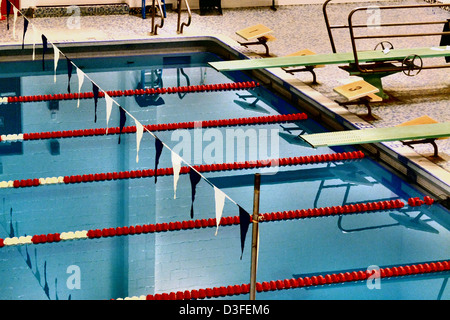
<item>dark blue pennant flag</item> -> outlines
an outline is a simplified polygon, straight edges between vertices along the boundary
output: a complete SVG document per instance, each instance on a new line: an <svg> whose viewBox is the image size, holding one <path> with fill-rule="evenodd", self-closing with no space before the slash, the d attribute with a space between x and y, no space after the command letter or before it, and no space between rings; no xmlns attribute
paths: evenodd
<svg viewBox="0 0 450 320"><path fill-rule="evenodd" d="M156 151L155 164L155 184L157 181L157 172L159 161L159 159L161 155L163 147L163 143L157 138L155 138L155 147Z"/></svg>
<svg viewBox="0 0 450 320"><path fill-rule="evenodd" d="M6 1L7 7L7 30L9 30L9 16L11 8L11 2L10 4L9 0Z"/></svg>
<svg viewBox="0 0 450 320"><path fill-rule="evenodd" d="M45 55L47 48L47 46L48 42L46 37L43 33L41 36L43 44L43 49L42 64L43 72L45 69Z"/></svg>
<svg viewBox="0 0 450 320"><path fill-rule="evenodd" d="M124 125L125 127L126 118L126 114L125 110L121 107L119 107L120 115L120 128L118 144L120 144L121 140L121 135Z"/></svg>
<svg viewBox="0 0 450 320"><path fill-rule="evenodd" d="M443 34L441 38L440 45L441 46L450 46L450 34ZM450 32L450 19L448 19L444 26L443 31L444 32ZM446 56L445 59L447 63L450 63L450 56Z"/></svg>
<svg viewBox="0 0 450 320"><path fill-rule="evenodd" d="M68 93L71 93L70 85L71 75L72 77L73 66L72 61L68 58L66 57L67 64L68 76L68 89L67 87Z"/></svg>
<svg viewBox="0 0 450 320"><path fill-rule="evenodd" d="M95 109L95 113L94 122L98 121L97 120L97 104L98 100L99 90L98 86L93 83L93 89L94 99Z"/></svg>
<svg viewBox="0 0 450 320"><path fill-rule="evenodd" d="M241 256L240 258L242 261L242 257L244 249L246 235L249 227L250 221L250 217L249 213L242 208L243 207L237 206L239 207L240 227L241 251Z"/></svg>
<svg viewBox="0 0 450 320"><path fill-rule="evenodd" d="M194 216L193 206L195 198L196 191L196 187L199 182L201 179L201 177L196 171L191 168L190 167L189 176L190 176L191 188L192 198L190 214L192 220Z"/></svg>
<svg viewBox="0 0 450 320"><path fill-rule="evenodd" d="M24 23L23 34L22 49L24 49L24 42L26 31L27 33L28 23L29 23L27 19L25 17L24 19Z"/></svg>

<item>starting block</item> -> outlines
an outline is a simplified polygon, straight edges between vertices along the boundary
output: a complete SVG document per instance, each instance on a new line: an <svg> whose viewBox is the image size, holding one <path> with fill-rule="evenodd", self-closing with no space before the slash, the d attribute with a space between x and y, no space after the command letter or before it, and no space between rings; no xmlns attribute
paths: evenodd
<svg viewBox="0 0 450 320"><path fill-rule="evenodd" d="M238 31L235 33L249 42L237 42L241 45L247 47L250 45L263 45L266 51L264 56L270 56L269 52L269 48L266 42L272 41L277 39L270 34L274 31L262 24L258 24ZM256 39L258 41L251 41Z"/></svg>
<svg viewBox="0 0 450 320"><path fill-rule="evenodd" d="M445 139L448 137L443 137L439 138L426 138L419 140L413 140L405 141L401 140L399 141L405 145L412 147L412 145L417 144L425 143L429 143L433 146L434 150L434 152L433 156L436 157L438 156L438 148L436 144L436 139ZM434 124L439 122L436 120L426 115L419 117L409 121L397 125L397 127L401 127L414 125L429 124Z"/></svg>
<svg viewBox="0 0 450 320"><path fill-rule="evenodd" d="M296 72L306 72L304 71L310 72L313 76L313 84L317 84L316 78L317 79L316 75L314 71L315 68L322 68L326 66L322 65L308 65L301 68L295 68L283 67L282 69L288 73L293 74ZM285 56L287 57L300 56L304 56L315 55L316 53L308 49L303 49L303 50L298 51Z"/></svg>
<svg viewBox="0 0 450 320"><path fill-rule="evenodd" d="M348 100L345 102L336 102L343 106L354 104L364 104L368 110L368 114L364 117L370 120L376 119L372 114L370 103L383 101L384 100L375 93L380 92L378 88L363 80L359 80L354 82L337 87L333 89L336 92Z"/></svg>

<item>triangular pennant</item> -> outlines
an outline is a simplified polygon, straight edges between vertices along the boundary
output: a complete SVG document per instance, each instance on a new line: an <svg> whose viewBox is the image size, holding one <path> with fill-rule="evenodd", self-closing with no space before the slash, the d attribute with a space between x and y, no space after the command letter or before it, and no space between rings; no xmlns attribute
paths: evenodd
<svg viewBox="0 0 450 320"><path fill-rule="evenodd" d="M81 69L77 68L77 73L78 81L79 85L78 83L79 92L77 104L77 108L79 108L80 102L80 97L79 99L81 92L81 88L83 84L84 80L84 73Z"/></svg>
<svg viewBox="0 0 450 320"><path fill-rule="evenodd" d="M243 250L244 252L245 240L246 236L250 223L250 217L249 213L242 208L243 207L238 206L239 210L240 224L240 229L241 249L241 255L240 259L242 260Z"/></svg>
<svg viewBox="0 0 450 320"><path fill-rule="evenodd" d="M73 69L73 65L71 60L70 59L66 57L67 66L68 74L68 87L67 89L69 94L71 93L70 82L72 74Z"/></svg>
<svg viewBox="0 0 450 320"><path fill-rule="evenodd" d="M94 102L94 107L95 105L94 111L95 115L94 118L94 122L98 121L97 120L97 106L98 100L99 90L98 86L94 83L92 83L93 87Z"/></svg>
<svg viewBox="0 0 450 320"><path fill-rule="evenodd" d="M9 30L9 16L11 7L11 3L7 0L6 0L7 8L7 16L6 14L7 20L7 30ZM0 6L1 8L1 3Z"/></svg>
<svg viewBox="0 0 450 320"><path fill-rule="evenodd" d="M106 109L106 124L107 128L106 129L106 134L108 131L108 125L112 109L113 100L109 95L105 93Z"/></svg>
<svg viewBox="0 0 450 320"><path fill-rule="evenodd" d="M121 107L119 107L120 115L120 129L118 143L119 145L121 141L121 136L124 125L125 127L126 119L126 114L125 110Z"/></svg>
<svg viewBox="0 0 450 320"><path fill-rule="evenodd" d="M190 215L192 220L194 216L193 206L195 198L196 191L196 187L200 180L201 180L201 176L194 170L191 168L190 167L189 176L190 176L191 188L192 199L191 204L191 208Z"/></svg>
<svg viewBox="0 0 450 320"><path fill-rule="evenodd" d="M216 226L217 226L215 235L217 235L222 215L225 200L225 196L226 196L224 192L218 188L214 186L215 200L216 221Z"/></svg>
<svg viewBox="0 0 450 320"><path fill-rule="evenodd" d="M159 161L159 159L161 155L163 147L163 143L157 138L155 138L155 147L156 151L155 162L155 184L157 181L157 172Z"/></svg>
<svg viewBox="0 0 450 320"><path fill-rule="evenodd" d="M27 19L25 17L24 19L24 23L23 34L22 45L22 49L24 49L24 43L25 35L27 31L28 27L28 23L29 23Z"/></svg>
<svg viewBox="0 0 450 320"><path fill-rule="evenodd" d="M35 58L35 49L37 38L37 31L34 25L32 25L33 34L32 39L32 44L33 48L32 53L32 59L34 62Z"/></svg>
<svg viewBox="0 0 450 320"><path fill-rule="evenodd" d="M177 185L181 168L181 163L182 159L179 155L172 151L172 157L171 155L172 163L174 178L174 199L176 199L176 195Z"/></svg>
<svg viewBox="0 0 450 320"><path fill-rule="evenodd" d="M58 64L60 53L59 49L53 44L52 44L54 52L54 83L56 83L56 72Z"/></svg>
<svg viewBox="0 0 450 320"><path fill-rule="evenodd" d="M137 152L136 157L136 163L140 162L139 161L139 154L140 144L143 134L143 126L139 121L135 120L136 130L136 148Z"/></svg>
<svg viewBox="0 0 450 320"><path fill-rule="evenodd" d="M18 10L14 5L13 10L14 17L13 22L13 39L16 39L16 23L18 16Z"/></svg>
<svg viewBox="0 0 450 320"><path fill-rule="evenodd" d="M450 46L450 34L443 34L440 41L440 46ZM448 19L444 26L443 31L444 32L449 32L450 30L450 19ZM445 59L447 63L450 63L450 56L446 56Z"/></svg>
<svg viewBox="0 0 450 320"><path fill-rule="evenodd" d="M47 49L48 43L46 36L43 34L41 35L43 46L42 63L43 72L45 69L45 54Z"/></svg>

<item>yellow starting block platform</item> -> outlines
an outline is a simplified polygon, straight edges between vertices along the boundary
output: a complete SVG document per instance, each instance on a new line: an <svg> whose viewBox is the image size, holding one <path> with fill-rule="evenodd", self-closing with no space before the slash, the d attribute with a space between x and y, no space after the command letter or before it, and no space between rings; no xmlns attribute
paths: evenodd
<svg viewBox="0 0 450 320"><path fill-rule="evenodd" d="M265 56L270 56L269 49L267 42L272 41L277 39L271 34L274 31L262 24L258 24L238 31L235 33L249 42L237 42L241 45L247 47L250 45L262 45L266 48Z"/></svg>
<svg viewBox="0 0 450 320"><path fill-rule="evenodd" d="M376 118L372 114L370 103L375 102L380 102L384 100L376 94L380 91L378 88L363 80L359 80L354 82L350 83L334 88L333 90L342 96L348 101L344 102L336 102L344 106L354 104L363 104L367 107L368 111L367 115L363 116L363 118L367 118L367 120L372 120Z"/></svg>
<svg viewBox="0 0 450 320"><path fill-rule="evenodd" d="M274 31L262 24L258 24L238 31L235 33L240 36L246 40L249 41L263 37L273 32Z"/></svg>
<svg viewBox="0 0 450 320"><path fill-rule="evenodd" d="M334 88L333 90L341 95L347 99L347 100L351 101L362 98L362 97L371 96L379 91L379 89L363 80L360 80L350 83Z"/></svg>
<svg viewBox="0 0 450 320"><path fill-rule="evenodd" d="M324 147L374 143L390 141L397 141L410 140L425 139L413 143L431 143L431 139L446 137L450 137L450 121L443 123L432 123L405 125L393 127L364 129L322 133L303 135L298 136L314 148L320 147ZM437 151L435 148L435 156L437 156ZM421 122L416 120L415 123ZM404 143L409 145L410 143Z"/></svg>

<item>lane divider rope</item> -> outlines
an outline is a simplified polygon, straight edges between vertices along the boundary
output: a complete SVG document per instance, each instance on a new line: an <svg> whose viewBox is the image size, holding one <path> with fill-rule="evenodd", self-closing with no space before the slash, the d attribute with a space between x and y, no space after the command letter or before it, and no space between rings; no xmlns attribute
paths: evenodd
<svg viewBox="0 0 450 320"><path fill-rule="evenodd" d="M260 84L253 81L248 81L246 82L241 82L217 84L199 85L185 86L162 88L136 89L121 91L123 90L106 91L107 94L112 97L143 95L166 94L197 92L226 91L251 89L260 86ZM34 102L60 100L89 99L94 98L94 92L85 92L83 93L49 94L45 95L20 96L0 97L0 103L11 103ZM97 96L100 98L105 98L105 93L100 91Z"/></svg>
<svg viewBox="0 0 450 320"><path fill-rule="evenodd" d="M298 113L292 114L275 115L256 117L237 118L214 120L209 120L194 122L187 122L160 124L152 124L143 126L150 131L164 131L182 129L192 129L197 127L206 128L233 126L254 125L274 123L282 123L298 121L307 119L307 115L304 113ZM109 128L84 129L48 132L27 133L15 134L0 135L0 141L4 142L8 142L28 140L67 138L79 137L98 136L107 134L112 135L121 133L120 127L113 127ZM127 126L122 129L122 133L136 133L136 126Z"/></svg>
<svg viewBox="0 0 450 320"><path fill-rule="evenodd" d="M58 242L67 240L90 239L105 237L110 237L152 233L193 229L197 229L211 227L216 227L216 218L210 218L208 219L202 219L164 223L149 224L111 228L95 229L57 233L35 235L31 236L12 237L3 239L0 238L0 247L18 245L48 243ZM381 211L395 209L399 209L405 206L405 203L398 199L394 200L351 204L348 205L284 211L260 214L260 222L267 222L294 219L299 219L361 213ZM431 205L435 202L431 197L425 196L423 200L417 197L408 199L408 203L414 202L414 206L427 205ZM231 225L240 225L240 216L221 217L220 225L224 226Z"/></svg>
<svg viewBox="0 0 450 320"><path fill-rule="evenodd" d="M320 274L296 278L258 282L256 284L256 291L260 293L264 292L299 288L341 284L351 282L366 281L375 275L376 270L354 270L356 271L326 274ZM211 298L217 298L229 296L235 296L249 293L250 284L241 284L239 285L233 285L189 290L173 292L152 294L122 298L116 300L193 300ZM380 268L377 277L389 279L421 275L444 272L450 271L450 260L443 260L432 262L402 265L391 267Z"/></svg>
<svg viewBox="0 0 450 320"><path fill-rule="evenodd" d="M234 170L262 168L273 166L292 166L306 164L319 163L332 161L353 160L364 158L364 153L360 151L354 151L352 152L346 152L325 154L273 159L240 162L203 165L196 165L192 167L199 172L210 172ZM151 169L146 169L142 170L138 170L114 172L77 175L41 178L1 181L0 188L14 188L33 187L51 184L63 184L84 183L98 181L129 179L151 177L155 176L155 170ZM156 171L157 176L173 175L173 167L168 168L161 168ZM180 170L180 174L186 174L190 171L190 166L183 166Z"/></svg>

